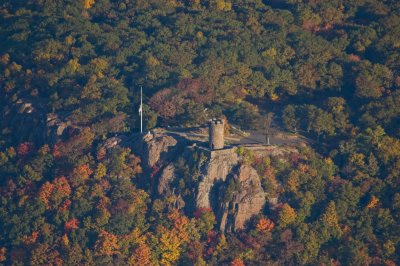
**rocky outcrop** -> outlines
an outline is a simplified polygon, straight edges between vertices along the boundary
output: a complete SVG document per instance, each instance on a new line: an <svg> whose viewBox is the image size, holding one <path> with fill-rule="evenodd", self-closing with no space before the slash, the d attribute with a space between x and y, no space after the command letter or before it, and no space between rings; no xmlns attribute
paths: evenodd
<svg viewBox="0 0 400 266"><path fill-rule="evenodd" d="M49 113L48 115L47 113L46 123L46 127L47 131L46 136L48 143L53 144L57 143L60 140L64 139L64 140L69 138L72 136L77 135L81 132L83 128L79 126L75 125L74 126L70 120L63 121L57 114L53 113Z"/></svg>
<svg viewBox="0 0 400 266"><path fill-rule="evenodd" d="M170 185L170 184L173 180L175 177L175 168L173 164L171 162L170 164L166 166L163 170L161 175L159 179L159 184L158 182L157 190L158 194L162 195L163 194L165 195L166 193L171 192Z"/></svg>
<svg viewBox="0 0 400 266"><path fill-rule="evenodd" d="M234 149L223 149L225 150L210 151L208 155L209 156L208 161L204 166L202 175L200 178L196 199L196 204L197 208L211 208L211 198L210 200L211 191L215 183L219 181L224 182L227 176L231 171L234 166L238 164L239 158L237 154Z"/></svg>
<svg viewBox="0 0 400 266"><path fill-rule="evenodd" d="M166 159L167 155L175 153L175 148L178 142L174 137L168 135L162 134L154 134L150 133L145 135L142 140L144 140L141 154L145 155L144 156L144 160L147 168L152 168L161 160Z"/></svg>
<svg viewBox="0 0 400 266"><path fill-rule="evenodd" d="M258 214L262 209L265 203L265 196L262 188L260 179L255 169L248 165L240 165L240 159L234 148L215 151L210 151L208 160L204 166L203 173L200 179L196 199L196 204L197 208L212 208L216 214L220 230L229 232L238 230L244 228L246 222L254 215Z"/></svg>
<svg viewBox="0 0 400 266"><path fill-rule="evenodd" d="M171 202L170 207L181 209L182 208L191 213L197 208L212 209L218 220L218 226L221 231L230 232L242 229L251 218L261 212L267 201L257 171L251 166L243 163L243 157L239 155L236 147L217 150L210 150L202 146L195 145L189 140L175 134L170 134L163 132L156 131L141 136L140 147L136 150L141 156L147 173L154 178L150 181L156 195L167 197ZM176 178L181 178L181 174L174 165L174 161L179 156L185 157L188 168L193 170L194 180L198 180L192 188L193 198L186 194L183 198L177 185ZM253 145L246 148L255 158L269 156L285 157L292 152L296 152L295 148L283 148L276 146L269 146ZM188 146L189 142L193 144Z"/></svg>
<svg viewBox="0 0 400 266"><path fill-rule="evenodd" d="M220 205L218 210L219 226L221 230L229 232L244 228L246 222L254 215L258 214L262 209L266 201L259 177L256 171L253 167L246 165L240 165L233 175L230 180L220 187L219 192L220 190L218 201ZM230 182L238 184L236 186L232 186ZM236 188L237 190L231 190Z"/></svg>

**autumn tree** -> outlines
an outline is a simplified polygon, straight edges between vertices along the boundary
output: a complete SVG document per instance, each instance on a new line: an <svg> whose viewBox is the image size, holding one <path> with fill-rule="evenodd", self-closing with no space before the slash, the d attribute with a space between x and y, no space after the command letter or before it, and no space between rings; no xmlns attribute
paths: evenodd
<svg viewBox="0 0 400 266"><path fill-rule="evenodd" d="M274 224L270 219L266 218L260 218L256 226L257 230L261 232L271 232L275 225Z"/></svg>
<svg viewBox="0 0 400 266"><path fill-rule="evenodd" d="M94 172L94 178L96 179L100 179L106 175L107 174L107 170L105 165L101 163L100 162L97 166L96 170Z"/></svg>
<svg viewBox="0 0 400 266"><path fill-rule="evenodd" d="M245 265L242 259L240 258L236 258L229 264L232 266L245 266Z"/></svg>
<svg viewBox="0 0 400 266"><path fill-rule="evenodd" d="M161 259L160 261L162 265L173 265L179 258L181 254L181 240L180 240L178 235L176 235L174 231L165 230L164 231L161 235L159 240L160 244L161 255Z"/></svg>
<svg viewBox="0 0 400 266"><path fill-rule="evenodd" d="M104 230L100 230L98 237L95 243L94 248L96 254L102 256L111 256L119 253L118 248L119 250L118 240L117 236L114 235Z"/></svg>
<svg viewBox="0 0 400 266"><path fill-rule="evenodd" d="M296 213L294 209L287 203L284 203L279 213L279 224L281 228L284 228L291 224L295 221L296 217Z"/></svg>
<svg viewBox="0 0 400 266"><path fill-rule="evenodd" d="M79 220L75 218L74 218L70 219L70 220L66 222L64 227L66 231L69 231L79 228L79 224L80 224Z"/></svg>
<svg viewBox="0 0 400 266"><path fill-rule="evenodd" d="M139 245L135 250L133 254L129 260L129 265L137 265L150 266L154 264L151 261L151 251L149 247L145 244L139 244Z"/></svg>

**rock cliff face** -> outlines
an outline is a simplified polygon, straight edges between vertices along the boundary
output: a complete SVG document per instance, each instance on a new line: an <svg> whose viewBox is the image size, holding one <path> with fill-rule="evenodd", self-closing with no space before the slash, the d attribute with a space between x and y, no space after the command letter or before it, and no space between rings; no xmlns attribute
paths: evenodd
<svg viewBox="0 0 400 266"><path fill-rule="evenodd" d="M232 149L227 149L225 150L211 151L208 156L208 162L204 166L203 174L200 178L200 181L196 198L196 206L199 208L210 208L211 206L210 200L211 190L216 182L224 182L227 176L231 171L234 166L238 164L239 158L236 152Z"/></svg>
<svg viewBox="0 0 400 266"><path fill-rule="evenodd" d="M253 167L246 165L240 165L226 183L220 187L219 199L218 200L219 203L218 216L220 230L229 232L244 228L246 222L254 215L258 214L262 209L265 203L265 196L261 184L260 179L256 171ZM233 183L237 183L236 190L230 191Z"/></svg>
<svg viewBox="0 0 400 266"><path fill-rule="evenodd" d="M217 217L220 230L229 232L244 228L246 222L254 215L258 214L262 209L265 203L265 196L261 184L260 179L255 169L250 166L241 164L240 159L234 149L227 149L216 151L210 151L209 155L209 159L204 166L204 170L199 182L196 200L196 204L198 208L212 208ZM232 186L235 182L237 184Z"/></svg>
<svg viewBox="0 0 400 266"><path fill-rule="evenodd" d="M171 193L170 184L175 178L175 168L173 164L171 163L164 168L158 182L157 190L158 194L163 195L168 194L166 193Z"/></svg>
<svg viewBox="0 0 400 266"><path fill-rule="evenodd" d="M163 134L156 133L152 134L148 134L144 135L141 147L138 147L139 152L143 155L146 168L153 168L158 162L162 160L166 161L168 155L173 155L177 153L176 149L178 142L174 137Z"/></svg>

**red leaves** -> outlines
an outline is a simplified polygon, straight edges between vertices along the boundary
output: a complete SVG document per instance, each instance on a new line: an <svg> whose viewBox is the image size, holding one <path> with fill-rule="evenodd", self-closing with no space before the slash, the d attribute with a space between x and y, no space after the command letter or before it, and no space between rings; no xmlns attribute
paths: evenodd
<svg viewBox="0 0 400 266"><path fill-rule="evenodd" d="M79 134L75 135L65 142L60 142L53 146L53 154L56 158L57 157L67 156L75 154L79 154L84 150L88 148L89 148L92 143L94 138L94 133L89 129L91 128L84 128Z"/></svg>
<svg viewBox="0 0 400 266"><path fill-rule="evenodd" d="M39 235L39 232L37 231L33 231L31 235L23 237L23 239L22 239L24 243L28 245L30 244L34 244L36 242Z"/></svg>
<svg viewBox="0 0 400 266"><path fill-rule="evenodd" d="M214 231L209 231L207 234L207 238L205 250L203 255L206 257L212 256L216 249L218 244L218 240L220 239L221 235L215 231L213 230Z"/></svg>
<svg viewBox="0 0 400 266"><path fill-rule="evenodd" d="M75 218L73 218L71 219L65 223L65 227L64 225L65 230L69 231L79 228L79 224L80 224L79 220Z"/></svg>
<svg viewBox="0 0 400 266"><path fill-rule="evenodd" d="M58 209L59 212L63 212L67 210L68 210L68 209L70 206L72 202L68 199L66 200L62 203Z"/></svg>
<svg viewBox="0 0 400 266"><path fill-rule="evenodd" d="M173 97L173 94L171 89L166 88L157 92L157 93L152 96L149 102L149 104L153 110L154 109L161 117L174 117L178 112L178 108L182 105L178 105L178 103L176 97Z"/></svg>
<svg viewBox="0 0 400 266"><path fill-rule="evenodd" d="M183 92L185 98L188 98L193 100L197 103L210 103L213 97L213 91L207 86L199 79L193 79L185 78L180 81L177 86L178 90Z"/></svg>
<svg viewBox="0 0 400 266"><path fill-rule="evenodd" d="M20 158L23 158L33 153L34 149L35 148L33 143L29 142L24 142L19 145L17 149L17 153Z"/></svg>
<svg viewBox="0 0 400 266"><path fill-rule="evenodd" d="M55 158L58 158L62 156L60 145L61 144L55 144L53 148L53 153L52 153Z"/></svg>
<svg viewBox="0 0 400 266"><path fill-rule="evenodd" d="M150 99L149 104L160 116L166 118L173 117L180 114L184 112L183 106L187 103L191 101L201 104L210 103L212 100L214 95L212 90L199 79L182 79L177 85L177 90L173 90L169 88L164 89L158 92Z"/></svg>
<svg viewBox="0 0 400 266"><path fill-rule="evenodd" d="M152 167L152 171L150 175L152 177L156 176L159 172L161 168L157 165L155 165Z"/></svg>

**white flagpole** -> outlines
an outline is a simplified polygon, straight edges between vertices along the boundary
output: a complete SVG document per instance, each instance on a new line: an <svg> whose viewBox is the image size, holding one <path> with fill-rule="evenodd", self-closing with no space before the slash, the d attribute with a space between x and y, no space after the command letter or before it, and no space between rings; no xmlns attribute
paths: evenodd
<svg viewBox="0 0 400 266"><path fill-rule="evenodd" d="M143 133L143 110L142 95L142 85L141 88L141 99L140 108L141 124L141 133Z"/></svg>

